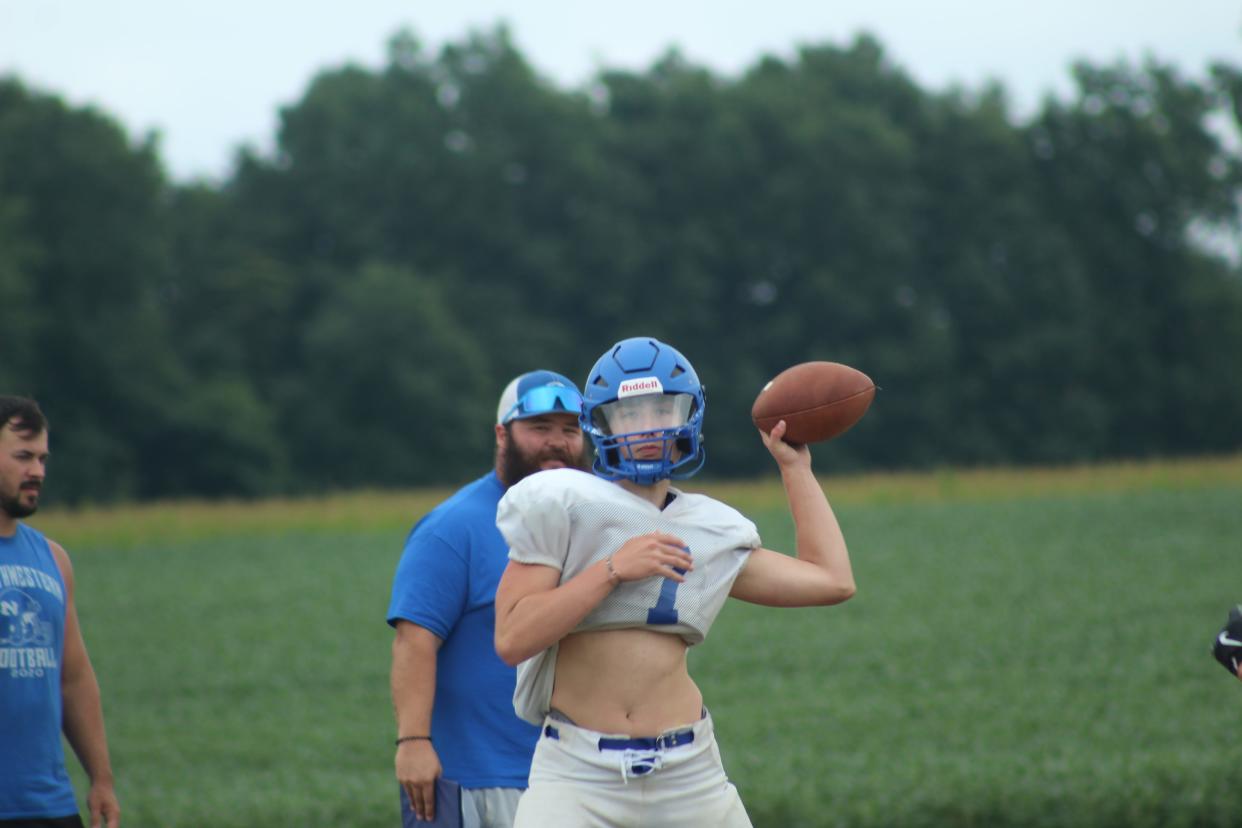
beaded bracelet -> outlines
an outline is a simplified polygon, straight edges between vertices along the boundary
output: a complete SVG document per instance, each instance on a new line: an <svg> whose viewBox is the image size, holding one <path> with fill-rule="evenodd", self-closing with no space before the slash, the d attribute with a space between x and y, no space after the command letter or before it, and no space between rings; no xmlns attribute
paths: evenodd
<svg viewBox="0 0 1242 828"><path fill-rule="evenodd" d="M605 563L608 574L610 578L614 583L614 585L618 585L623 581L615 569L612 562L612 557L611 555L605 559Z"/></svg>
<svg viewBox="0 0 1242 828"><path fill-rule="evenodd" d="M431 743L432 739L431 736L417 735L413 735L411 736L406 736L396 739L395 744L396 746L400 746L404 742L420 740L425 740Z"/></svg>

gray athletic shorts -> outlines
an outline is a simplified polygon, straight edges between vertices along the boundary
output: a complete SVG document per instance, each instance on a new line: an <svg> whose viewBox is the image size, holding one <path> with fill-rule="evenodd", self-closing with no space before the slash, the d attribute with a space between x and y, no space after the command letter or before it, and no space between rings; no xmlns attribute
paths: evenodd
<svg viewBox="0 0 1242 828"><path fill-rule="evenodd" d="M471 789L463 788L451 781L440 777L435 784L436 816L431 823L417 819L410 807L408 798L404 790L398 786L402 824L402 828L512 828L517 804L523 789L515 788L489 788Z"/></svg>
<svg viewBox="0 0 1242 828"><path fill-rule="evenodd" d="M462 821L463 828L513 828L519 798L524 791L516 788L489 788L469 789L463 788L461 801Z"/></svg>

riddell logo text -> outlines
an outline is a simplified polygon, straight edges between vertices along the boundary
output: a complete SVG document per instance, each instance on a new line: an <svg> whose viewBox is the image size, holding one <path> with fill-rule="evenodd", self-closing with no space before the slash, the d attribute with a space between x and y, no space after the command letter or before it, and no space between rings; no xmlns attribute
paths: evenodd
<svg viewBox="0 0 1242 828"><path fill-rule="evenodd" d="M640 395L658 393L663 393L663 386L657 377L647 377L624 381L619 385L618 395L619 399Z"/></svg>

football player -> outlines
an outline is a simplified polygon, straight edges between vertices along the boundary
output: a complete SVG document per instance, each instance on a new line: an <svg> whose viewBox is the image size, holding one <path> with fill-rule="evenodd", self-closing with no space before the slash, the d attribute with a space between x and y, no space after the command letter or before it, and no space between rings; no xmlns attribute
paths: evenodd
<svg viewBox="0 0 1242 828"><path fill-rule="evenodd" d="M582 428L595 445L594 475L557 469L531 476L509 489L498 506L498 525L511 550L496 598L496 649L505 662L519 666L513 706L521 717L542 727L527 789L518 804L516 828L579 828L583 825L750 826L744 806L724 771L702 695L687 670L687 648L702 641L728 596L761 605L790 607L837 604L854 595L855 585L843 533L812 470L809 448L784 443L785 422L760 435L779 468L796 529L796 557L762 548L755 524L723 502L675 488L670 481L690 477L703 466L704 390L691 363L674 347L649 337L619 341L596 362L585 382Z"/></svg>

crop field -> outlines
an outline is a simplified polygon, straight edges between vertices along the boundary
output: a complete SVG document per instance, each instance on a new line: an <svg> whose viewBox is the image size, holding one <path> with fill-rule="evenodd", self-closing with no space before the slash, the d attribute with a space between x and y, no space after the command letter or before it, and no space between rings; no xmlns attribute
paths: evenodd
<svg viewBox="0 0 1242 828"><path fill-rule="evenodd" d="M730 602L705 643L691 652L691 668L713 713L726 766L758 828L834 826L1153 826L1234 826L1242 813L1242 682L1229 678L1208 652L1229 607L1242 600L1242 456L1194 461L1048 469L822 478L849 540L860 593L841 607L781 611ZM265 828L278 825L374 827L398 825L388 682L390 631L384 622L390 581L408 525L447 492L355 493L317 500L246 503L184 503L41 513L31 522L65 545L74 559L83 627L100 682L126 826ZM769 547L792 550L792 529L778 481L697 485L754 517Z"/></svg>

